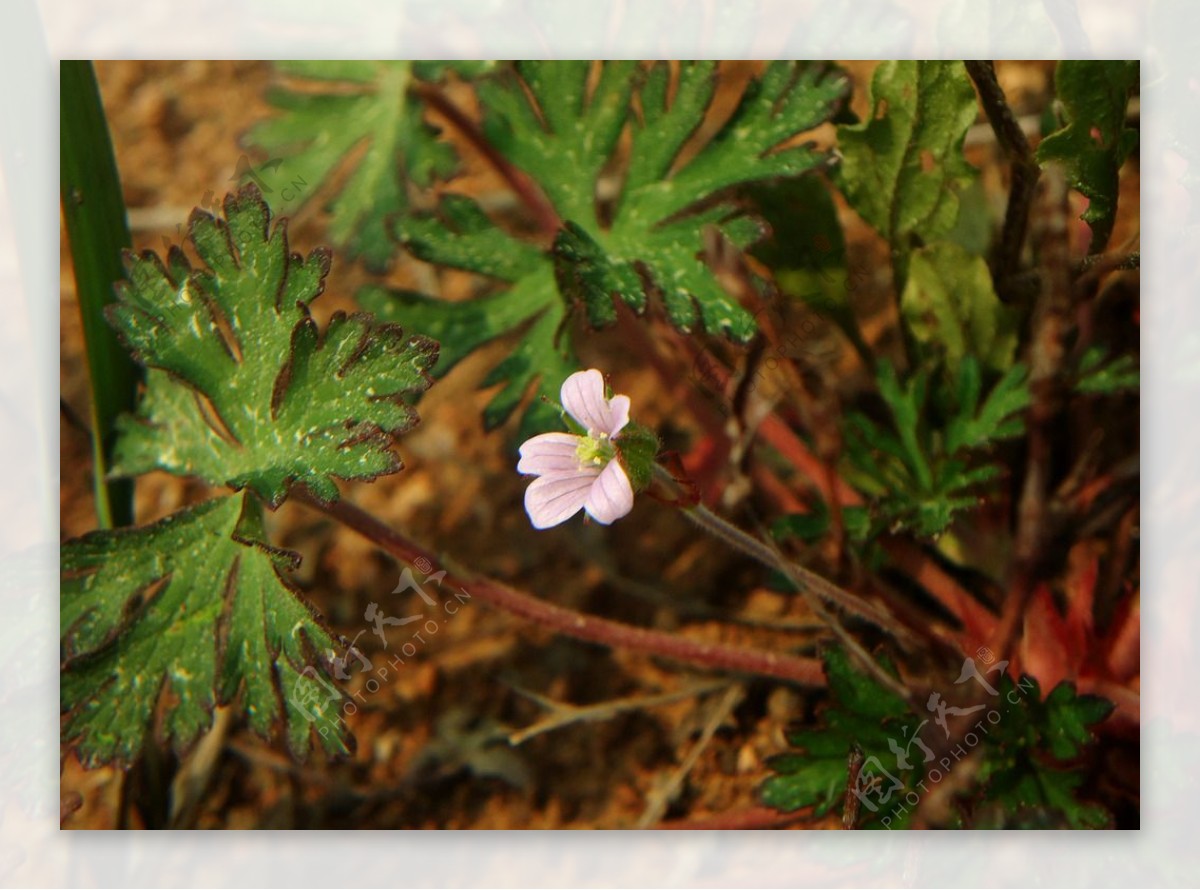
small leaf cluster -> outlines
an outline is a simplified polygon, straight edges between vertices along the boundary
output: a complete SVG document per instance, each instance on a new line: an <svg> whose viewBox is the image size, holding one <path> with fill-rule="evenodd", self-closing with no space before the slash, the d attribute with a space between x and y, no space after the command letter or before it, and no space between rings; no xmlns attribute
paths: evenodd
<svg viewBox="0 0 1200 890"><path fill-rule="evenodd" d="M856 748L868 762L873 758L883 765L895 760L888 741L909 738L918 723L905 701L855 669L846 653L837 647L825 652L824 667L828 683L829 703L822 713L818 728L794 730L788 734L788 741L795 750L774 757L767 763L775 774L764 782L760 790L763 803L780 810L791 811L804 807L813 807L814 816L822 816L838 807L844 801L849 775L849 755ZM866 821L871 821L870 812L863 811Z"/></svg>
<svg viewBox="0 0 1200 890"><path fill-rule="evenodd" d="M1060 683L1043 701L1037 681L1023 676L1018 683L1006 675L997 686L999 696L992 701L1000 719L988 722L988 733L978 735L983 758L970 788L959 794L953 821L965 827L1044 827L1105 828L1112 822L1105 808L1079 799L1083 775L1075 766L1096 739L1091 728L1108 717L1113 704L1098 696L1078 695L1071 683ZM848 754L855 749L861 751L865 766L884 770L903 786L890 793L898 808L889 811L860 809L861 828L881 827L886 815L888 828L903 828L911 817L912 805L900 808L899 803L925 776L922 751L911 743L922 726L904 701L853 666L844 651L832 648L824 658L830 696L816 727L790 732L787 740L795 750L775 756L767 763L774 773L760 788L761 799L769 806L788 812L810 806L817 817L836 810L845 799L849 777ZM908 769L901 769L897 761L908 746Z"/></svg>
<svg viewBox="0 0 1200 890"><path fill-rule="evenodd" d="M881 363L877 378L878 389L886 408L886 418L875 420L858 411L847 417L846 436L848 474L858 486L872 497L874 526L892 530L909 529L924 537L937 536L948 528L957 513L979 504L980 487L1002 475L1002 466L986 459L994 444L1021 435L1025 429L1023 413L1030 400L1025 366L1016 364L984 395L980 366L972 355L962 360L952 387L921 372L902 383L889 362ZM937 387L936 400L931 395L931 386Z"/></svg>
<svg viewBox="0 0 1200 890"><path fill-rule="evenodd" d="M1016 686L1007 675L1000 687L1000 720L989 734L979 781L983 790L977 808L980 827L1067 827L1075 829L1110 828L1112 817L1102 806L1078 799L1084 775L1070 768L1096 739L1090 728L1106 719L1113 710L1113 704L1100 696L1078 694L1071 683L1059 683L1043 701L1036 679L1021 678L1023 696L1011 694Z"/></svg>

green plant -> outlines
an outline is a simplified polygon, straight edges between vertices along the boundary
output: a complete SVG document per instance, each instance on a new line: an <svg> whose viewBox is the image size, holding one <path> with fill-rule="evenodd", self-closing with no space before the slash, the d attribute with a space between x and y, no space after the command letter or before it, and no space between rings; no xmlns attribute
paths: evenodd
<svg viewBox="0 0 1200 890"><path fill-rule="evenodd" d="M1034 150L1016 134L992 63L887 62L874 69L864 121L849 113L851 79L834 65L779 62L747 67L741 83L719 62L290 62L277 65L271 115L248 129L242 143L279 161L306 189L287 196L249 184L225 199L221 214L192 213L186 243L161 256L128 253L118 192L90 211L73 197L87 170L64 164L63 194L94 386L99 529L62 544L62 739L86 765L135 764L160 748L187 757L221 705L257 735L283 741L296 758L353 750L345 671L362 635L321 618L292 576L300 557L277 546L276 509L297 501L358 532L396 560L429 605L409 566L472 599L585 641L805 689L818 717L797 724L760 793L771 808L823 817L848 800L851 825L897 828L934 819L936 807L872 808L884 781L904 801L948 769L946 744L978 748L956 773L942 821L955 827L1109 826L1115 817L1084 784L1111 702L1136 721L1128 628L1136 626L1136 568L1127 556L1136 521L1136 461L1100 429L1096 405L1136 420L1137 351L1096 324L1098 285L1136 265L1136 256L1069 256L1064 182L1088 197L1093 255L1108 243L1117 220L1117 174L1137 145L1125 111L1137 65L1062 62L1056 79L1065 124ZM589 614L473 572L354 506L354 487L401 471L395 441L411 430L432 380L495 342L479 426L485 434L507 424L526 443L515 469L535 476L524 501L533 525L570 539L581 511L601 523L638 523L639 546L655 547L671 508L748 560L684 603L621 575L622 547L597 548L611 533L595 528L576 550L603 570L584 575L651 597L683 624L690 608L752 635L748 645ZM309 310L328 282L334 251L291 252L285 211L362 266L361 311L333 313L320 325ZM753 634L776 620L740 613L742 586L764 582L829 639L812 648ZM118 483L156 472L190 480L182 508L139 526ZM76 102L81 144L105 147L97 98L64 76L64 109ZM968 699L959 687L984 644L996 646L1010 673ZM1019 633L1036 606L1071 656L1061 665ZM976 174L1002 155L1015 169L1004 222L991 217L996 178ZM981 117L977 90L995 130L997 153L967 162L964 139ZM959 721L933 731L960 704L994 726L976 747ZM487 165L506 191L483 193L454 179L469 162ZM793 330L800 311L832 322L820 354ZM1102 584L1076 564L1091 551L1110 553L1112 576ZM633 382L642 376L637 418L659 416L658 430L627 423ZM1059 203L1031 204L1040 162ZM621 323L627 335L618 358L595 333ZM106 334L108 325L140 369L140 389ZM966 655L963 678L946 686L937 672ZM473 774L529 777L506 755L503 768ZM709 372L703 394L686 373L700 361ZM512 466L511 436L487 438ZM813 629L783 618L769 633ZM486 720L481 737L493 748L501 732Z"/></svg>

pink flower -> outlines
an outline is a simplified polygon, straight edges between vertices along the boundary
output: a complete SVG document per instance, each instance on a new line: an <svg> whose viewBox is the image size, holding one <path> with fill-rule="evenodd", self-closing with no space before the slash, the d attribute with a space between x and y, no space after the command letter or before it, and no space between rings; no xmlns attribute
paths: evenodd
<svg viewBox="0 0 1200 890"><path fill-rule="evenodd" d="M629 421L630 400L625 394L606 398L604 380L600 371L593 369L572 374L561 386L561 405L587 433L583 436L566 433L547 433L530 438L520 448L519 472L538 476L526 490L525 507L535 528L545 529L562 523L582 509L597 522L607 525L631 512L634 496L632 485L617 456L614 440Z"/></svg>

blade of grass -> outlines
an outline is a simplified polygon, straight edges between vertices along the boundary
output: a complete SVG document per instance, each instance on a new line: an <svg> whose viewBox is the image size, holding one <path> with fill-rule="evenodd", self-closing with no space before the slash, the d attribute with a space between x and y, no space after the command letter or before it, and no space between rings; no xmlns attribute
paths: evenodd
<svg viewBox="0 0 1200 890"><path fill-rule="evenodd" d="M114 283L125 276L120 255L131 243L115 158L92 62L65 59L60 66L60 196L69 242L84 336L91 389L91 415L97 519L102 527L129 525L133 520L133 486L130 480L107 480L107 472L114 443L116 416L134 407L138 371L104 318L104 307L115 299Z"/></svg>

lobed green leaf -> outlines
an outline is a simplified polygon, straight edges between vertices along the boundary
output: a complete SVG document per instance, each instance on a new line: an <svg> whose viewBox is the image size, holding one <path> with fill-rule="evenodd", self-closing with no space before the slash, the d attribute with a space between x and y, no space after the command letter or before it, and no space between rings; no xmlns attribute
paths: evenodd
<svg viewBox="0 0 1200 890"><path fill-rule="evenodd" d="M951 375L956 374L965 357L973 357L988 371L1005 372L1012 364L1017 344L1017 313L1001 303L994 290L991 275L983 259L950 242L936 242L914 252L909 263L908 275L901 298L901 314L913 339L930 362L943 362Z"/></svg>
<svg viewBox="0 0 1200 890"><path fill-rule="evenodd" d="M292 751L302 759L309 751L314 730L329 753L348 754L350 741L336 712L341 700L320 666L322 654L335 647L331 635L283 577L299 558L265 544L260 507L246 494L208 501L141 528L94 532L63 545L61 618L64 665L60 684L64 742L76 745L85 764L132 763L149 737L183 753L210 724L212 707L240 698L251 728L264 737L285 733Z"/></svg>
<svg viewBox="0 0 1200 890"><path fill-rule="evenodd" d="M137 416L122 418L114 472L131 475L159 469L241 489L247 486L273 507L281 503L292 485L303 485L324 501L339 497L334 479L369 479L401 469L390 438L411 428L418 420L410 404L430 384L427 371L437 359L437 344L423 337L406 337L397 325L376 323L370 316L335 314L322 334L309 314L308 303L320 295L329 266L329 253L318 249L305 258L289 253L283 221L270 230L270 214L256 187L250 185L225 200L225 221L196 210L190 222L190 237L206 268L193 269L178 247L172 250L166 267L152 253L127 258L129 281L120 287L120 301L110 309L110 320L141 363L152 369Z"/></svg>
<svg viewBox="0 0 1200 890"><path fill-rule="evenodd" d="M870 118L860 123L838 126L838 144L844 159L837 169L838 183L852 207L903 255L910 250L950 232L958 217L960 196L977 174L962 154L965 135L979 113L975 93L961 61L890 61L880 64L873 77L869 96Z"/></svg>
<svg viewBox="0 0 1200 890"><path fill-rule="evenodd" d="M538 408L540 397L554 398L564 375L574 369L566 318L577 309L593 328L610 325L617 319L617 301L642 314L657 297L672 325L685 332L705 330L744 344L756 333L754 319L726 292L704 259L706 246L721 238L742 249L761 238L765 227L722 199L732 186L804 173L825 164L825 157L806 145L791 145L789 140L831 118L845 101L849 83L843 75L819 66L775 62L748 87L726 125L685 160L681 153L705 118L714 93L715 63L682 63L674 74L665 62L642 69L632 62L522 62L479 84L483 131L493 148L536 183L563 222L550 248L535 246L495 225L474 205L461 198L445 198L435 215L408 214L396 223L397 236L418 258L485 276L511 292L511 302L488 295L492 307L505 306L504 318L480 324L480 313L468 303L421 303L426 332L443 331L446 350L456 358L509 331L520 337L519 356L506 370L506 386L488 410L488 424L502 423L529 392L532 410L548 420L552 416ZM611 198L599 196L601 180L611 166L620 136L629 124L631 144L621 188ZM523 431L539 431L539 423L524 419ZM375 311L383 311L376 292L369 298ZM400 294L400 305L412 306L412 297Z"/></svg>

